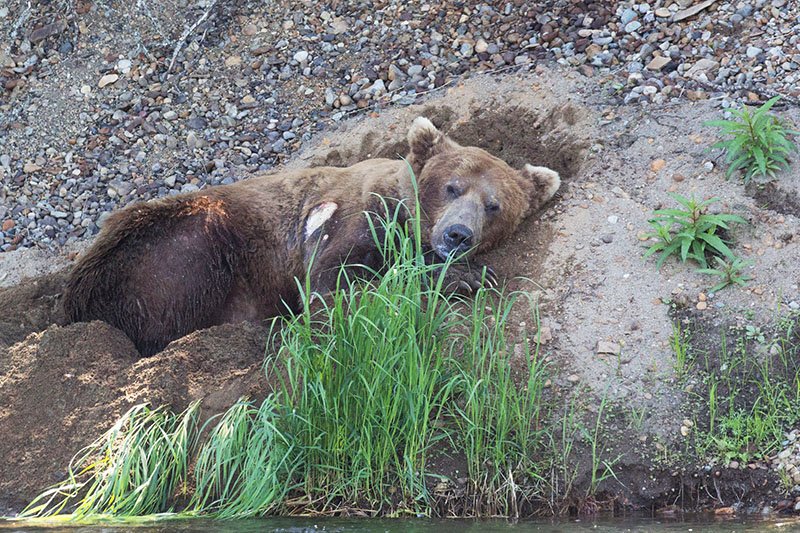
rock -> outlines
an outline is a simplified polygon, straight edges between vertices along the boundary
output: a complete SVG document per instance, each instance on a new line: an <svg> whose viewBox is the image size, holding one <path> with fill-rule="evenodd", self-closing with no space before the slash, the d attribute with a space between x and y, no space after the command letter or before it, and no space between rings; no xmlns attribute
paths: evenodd
<svg viewBox="0 0 800 533"><path fill-rule="evenodd" d="M117 70L126 76L131 70L132 64L131 60L127 59L120 59L117 63Z"/></svg>
<svg viewBox="0 0 800 533"><path fill-rule="evenodd" d="M655 15L658 17L663 18L667 18L671 16L672 12L667 8L662 7L655 10Z"/></svg>
<svg viewBox="0 0 800 533"><path fill-rule="evenodd" d="M367 90L367 92L373 95L377 96L386 93L386 87L382 79L377 79Z"/></svg>
<svg viewBox="0 0 800 533"><path fill-rule="evenodd" d="M701 301L697 303L696 306L697 309L702 311L707 309L708 307L708 303L705 301Z"/></svg>
<svg viewBox="0 0 800 533"><path fill-rule="evenodd" d="M637 20L634 20L625 25L624 30L626 33L630 33L634 32L638 30L642 27L642 23Z"/></svg>
<svg viewBox="0 0 800 533"><path fill-rule="evenodd" d="M686 77L694 79L699 79L701 75L705 75L707 79L712 79L714 76L714 71L719 68L719 63L713 59L703 58L698 61L685 73Z"/></svg>
<svg viewBox="0 0 800 533"><path fill-rule="evenodd" d="M24 164L23 168L23 172L27 174L32 173L39 171L42 167L41 166L31 162L29 162Z"/></svg>
<svg viewBox="0 0 800 533"><path fill-rule="evenodd" d="M327 106L332 107L337 99L337 95L333 88L329 87L325 89L325 102Z"/></svg>
<svg viewBox="0 0 800 533"><path fill-rule="evenodd" d="M746 55L747 57L752 59L757 57L757 56L763 52L763 49L755 46L748 46L746 50Z"/></svg>
<svg viewBox="0 0 800 533"><path fill-rule="evenodd" d="M677 22L693 16L712 5L716 0L705 0L705 1L678 12L674 15L672 21Z"/></svg>
<svg viewBox="0 0 800 533"><path fill-rule="evenodd" d="M349 31L350 25L344 17L335 17L331 23L331 29L335 35L338 35Z"/></svg>
<svg viewBox="0 0 800 533"><path fill-rule="evenodd" d="M258 29L256 25L252 23L248 23L243 27L242 32L243 34L247 36L251 36L255 35L258 31Z"/></svg>
<svg viewBox="0 0 800 533"><path fill-rule="evenodd" d="M690 90L686 92L687 98L692 101L696 101L708 99L708 94L701 90Z"/></svg>
<svg viewBox="0 0 800 533"><path fill-rule="evenodd" d="M621 347L619 343L610 341L601 340L597 342L596 353L599 355L620 355L621 351Z"/></svg>
<svg viewBox="0 0 800 533"><path fill-rule="evenodd" d="M294 61L298 63L304 63L308 60L309 56L309 52L301 50L301 51L296 52L293 56Z"/></svg>
<svg viewBox="0 0 800 533"><path fill-rule="evenodd" d="M652 160L650 167L651 171L658 173L662 168L663 169L667 162L663 159L657 159L653 161Z"/></svg>
<svg viewBox="0 0 800 533"><path fill-rule="evenodd" d="M3 232L7 232L14 228L15 224L14 220L12 219L8 219L3 221L2 226L2 230Z"/></svg>
<svg viewBox="0 0 800 533"><path fill-rule="evenodd" d="M119 75L114 73L110 73L105 75L101 77L98 83L98 88L103 88L114 83L119 80Z"/></svg>
<svg viewBox="0 0 800 533"><path fill-rule="evenodd" d="M67 24L65 20L58 20L40 27L31 32L29 39L31 43L36 43L49 37L60 33L65 29Z"/></svg>
<svg viewBox="0 0 800 533"><path fill-rule="evenodd" d="M546 344L552 341L553 337L552 333L551 328L545 326L541 326L537 333L536 339L542 344Z"/></svg>
<svg viewBox="0 0 800 533"><path fill-rule="evenodd" d="M176 120L178 116L176 112L172 110L168 110L162 114L162 116L165 120L170 121Z"/></svg>
<svg viewBox="0 0 800 533"><path fill-rule="evenodd" d="M620 23L624 26L628 24L638 17L638 15L636 11L630 8L626 8L620 17Z"/></svg>
<svg viewBox="0 0 800 533"><path fill-rule="evenodd" d="M242 64L242 60L241 56L237 55L233 56L230 56L226 58L224 63L226 67L234 67L239 66Z"/></svg>
<svg viewBox="0 0 800 533"><path fill-rule="evenodd" d="M475 52L479 54L483 53L487 51L489 47L488 43L483 39L478 39L475 44L474 48Z"/></svg>
<svg viewBox="0 0 800 533"><path fill-rule="evenodd" d="M654 56L652 60L647 64L646 69L653 71L659 71L671 61L670 57L658 56Z"/></svg>
<svg viewBox="0 0 800 533"><path fill-rule="evenodd" d="M193 131L190 131L187 135L186 139L187 145L189 149L193 149L197 147L198 145L198 139L196 135Z"/></svg>

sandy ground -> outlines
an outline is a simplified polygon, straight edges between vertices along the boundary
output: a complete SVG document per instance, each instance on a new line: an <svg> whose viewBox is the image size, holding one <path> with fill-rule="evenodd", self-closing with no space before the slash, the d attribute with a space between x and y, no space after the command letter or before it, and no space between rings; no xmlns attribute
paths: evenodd
<svg viewBox="0 0 800 533"><path fill-rule="evenodd" d="M553 389L566 398L579 398L591 412L604 397L624 409L644 411L642 425L634 429L610 425L604 446L609 455L624 454L618 465L620 481L607 489L641 505L665 503L681 482L653 465L661 447L682 448L681 422L690 408L676 378L670 341L675 306L709 324L726 325L752 315L756 323L772 321L778 310L800 302L800 191L800 166L779 175L773 183L746 187L738 178L726 182L719 152L708 150L716 132L703 123L722 114L711 100L654 106L620 106L605 95L602 81L570 71L538 69L533 73L477 77L430 97L424 104L353 119L313 140L287 166L352 163L370 157L404 154L403 137L413 117L424 114L460 143L483 147L517 167L526 163L551 166L561 172L564 184L556 198L499 248L482 258L507 280L509 288L530 291L539 299L544 348L554 370ZM208 414L222 410L242 393L263 393L260 364L264 351L264 329L254 325L230 325L198 332L172 343L162 354L141 361L123 334L101 323L64 326L58 301L64 271L76 249L53 254L29 249L0 255L0 364L0 455L11 468L0 468L0 500L12 509L63 474L69 456L104 430L122 410L137 402L168 403L177 409L202 397ZM717 208L742 215L749 223L735 231L735 253L755 262L748 272L754 279L744 288L729 288L716 294L703 311L695 305L714 282L691 267L669 261L657 272L654 259L641 259L646 246L641 239L652 209L673 205L668 193L721 198ZM531 313L518 309L508 324L517 335L535 336L535 325ZM798 109L782 110L783 117L800 122Z"/></svg>

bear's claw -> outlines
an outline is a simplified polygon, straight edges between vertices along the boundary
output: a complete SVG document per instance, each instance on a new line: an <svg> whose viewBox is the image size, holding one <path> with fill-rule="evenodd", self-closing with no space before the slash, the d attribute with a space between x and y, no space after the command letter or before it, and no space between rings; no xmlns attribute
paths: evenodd
<svg viewBox="0 0 800 533"><path fill-rule="evenodd" d="M451 265L445 273L442 286L445 292L452 292L464 294L471 294L481 288L496 288L499 284L499 279L496 273L491 267L478 265L469 266Z"/></svg>

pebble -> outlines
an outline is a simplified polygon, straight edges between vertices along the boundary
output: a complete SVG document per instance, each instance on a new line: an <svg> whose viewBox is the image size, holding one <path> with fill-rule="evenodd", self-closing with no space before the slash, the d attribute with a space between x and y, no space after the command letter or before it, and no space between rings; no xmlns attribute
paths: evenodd
<svg viewBox="0 0 800 533"><path fill-rule="evenodd" d="M747 57L752 59L756 57L764 51L761 48L753 46L748 46L746 50L746 55Z"/></svg>
<svg viewBox="0 0 800 533"><path fill-rule="evenodd" d="M132 67L132 62L128 59L120 59L117 63L117 68L122 74L127 75L130 71Z"/></svg>

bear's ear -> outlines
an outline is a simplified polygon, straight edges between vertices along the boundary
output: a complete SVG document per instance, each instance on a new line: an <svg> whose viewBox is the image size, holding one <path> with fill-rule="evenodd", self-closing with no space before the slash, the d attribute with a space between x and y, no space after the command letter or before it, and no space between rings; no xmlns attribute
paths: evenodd
<svg viewBox="0 0 800 533"><path fill-rule="evenodd" d="M537 210L550 199L551 199L560 187L561 181L559 174L550 168L527 164L519 173L523 178L526 185L525 189L528 194L530 205L528 214L532 213Z"/></svg>
<svg viewBox="0 0 800 533"><path fill-rule="evenodd" d="M448 150L458 148L458 144L451 140L436 128L431 121L424 117L419 117L414 120L408 133L409 151L408 160L415 173L419 175L426 162L433 156Z"/></svg>

